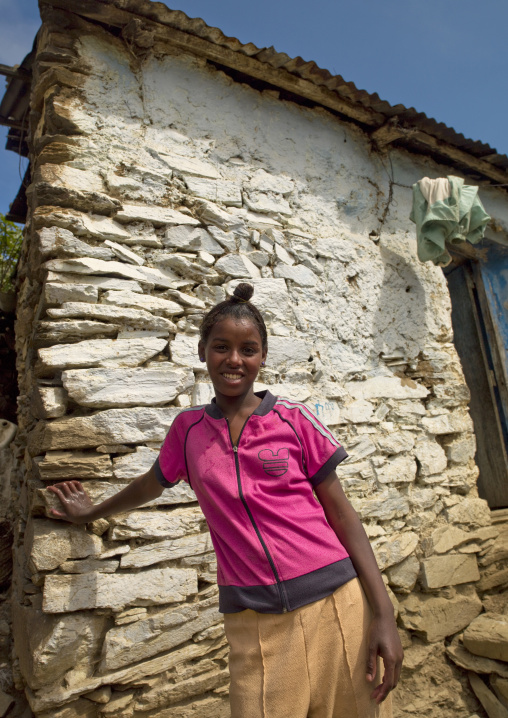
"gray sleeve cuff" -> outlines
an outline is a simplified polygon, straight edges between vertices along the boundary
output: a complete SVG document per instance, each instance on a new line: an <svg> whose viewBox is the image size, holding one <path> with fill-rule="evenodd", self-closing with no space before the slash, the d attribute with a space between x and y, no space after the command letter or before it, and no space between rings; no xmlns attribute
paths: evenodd
<svg viewBox="0 0 508 718"><path fill-rule="evenodd" d="M348 456L344 448L341 445L319 470L310 479L312 486L315 487L325 479L336 467L340 463Z"/></svg>

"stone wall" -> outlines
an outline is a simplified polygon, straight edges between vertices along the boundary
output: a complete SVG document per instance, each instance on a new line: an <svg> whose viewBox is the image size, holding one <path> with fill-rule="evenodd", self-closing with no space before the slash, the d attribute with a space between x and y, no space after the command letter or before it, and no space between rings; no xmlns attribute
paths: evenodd
<svg viewBox="0 0 508 718"><path fill-rule="evenodd" d="M320 109L309 109L238 83L201 60L138 35L141 46L45 4L32 92L30 145L33 170L18 302L17 342L20 401L17 447L28 447L13 478L17 510L13 613L16 686L24 687L36 718L92 718L114 714L117 718L227 716L227 650L217 607L214 560L207 528L192 491L182 484L137 511L77 528L47 518L55 497L43 491L50 482L79 477L95 501L110 496L150 466L179 408L208 401L212 392L196 353L197 329L203 311L225 296L240 279L251 281L270 330L267 366L259 378L259 386L307 403L337 434L352 457L339 469L345 490L363 520L393 600L407 656L397 715L467 717L481 707L467 685L465 673L445 656L446 644L480 614L478 557L495 545L499 531L476 490L475 442L467 405L469 395L452 341L449 294L441 270L417 262L413 227L408 218L412 192L394 185L392 202L383 158L373 152L363 131ZM422 176L448 173L422 158L394 151L391 158L398 183L409 185ZM498 226L507 227L508 210L493 189L487 199L498 208Z"/></svg>

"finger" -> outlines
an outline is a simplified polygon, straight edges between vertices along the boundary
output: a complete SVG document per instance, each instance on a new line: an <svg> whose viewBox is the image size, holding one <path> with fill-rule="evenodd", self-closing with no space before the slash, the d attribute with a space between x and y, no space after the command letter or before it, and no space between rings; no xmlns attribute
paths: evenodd
<svg viewBox="0 0 508 718"><path fill-rule="evenodd" d="M60 489L63 496L67 499L71 497L74 492L71 485L70 486L70 482L63 482L57 486L60 488Z"/></svg>
<svg viewBox="0 0 508 718"><path fill-rule="evenodd" d="M385 700L390 691L395 687L395 675L394 670L395 666L394 662L385 663L385 669L382 681L374 690L372 696L378 704Z"/></svg>
<svg viewBox="0 0 508 718"><path fill-rule="evenodd" d="M60 485L54 485L50 487L48 487L48 490L50 490L55 494L56 494L60 501L63 503L67 500L65 496L63 495L61 490Z"/></svg>
<svg viewBox="0 0 508 718"><path fill-rule="evenodd" d="M367 663L367 671L366 676L368 681L371 682L375 679L377 671L377 644L370 644L369 649Z"/></svg>
<svg viewBox="0 0 508 718"><path fill-rule="evenodd" d="M60 519L64 519L66 518L63 512L59 511L55 509L50 509L50 512L49 512L52 517Z"/></svg>
<svg viewBox="0 0 508 718"><path fill-rule="evenodd" d="M75 488L78 493L85 493L84 489L80 481L76 480L73 480L72 483L73 487Z"/></svg>

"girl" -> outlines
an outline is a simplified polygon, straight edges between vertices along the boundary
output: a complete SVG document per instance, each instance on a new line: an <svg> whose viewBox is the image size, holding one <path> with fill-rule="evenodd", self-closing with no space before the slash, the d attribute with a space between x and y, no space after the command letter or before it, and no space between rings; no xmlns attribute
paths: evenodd
<svg viewBox="0 0 508 718"><path fill-rule="evenodd" d="M367 537L356 514L344 494L334 469L348 455L333 436L303 405L252 389L255 380L267 357L267 331L260 312L250 301L254 288L242 282L229 300L217 304L203 319L198 350L201 361L206 362L216 396L210 405L185 409L175 418L154 467L113 497L94 506L79 481L68 481L48 488L60 498L62 509L51 511L55 517L80 524L135 508L161 495L163 489L185 479L192 486L209 525L218 562L219 610L225 614L225 630L230 645L231 701L232 718L388 718L391 714L389 694L399 680L403 653L394 619L393 609ZM377 657L383 658L384 672L381 679Z"/></svg>

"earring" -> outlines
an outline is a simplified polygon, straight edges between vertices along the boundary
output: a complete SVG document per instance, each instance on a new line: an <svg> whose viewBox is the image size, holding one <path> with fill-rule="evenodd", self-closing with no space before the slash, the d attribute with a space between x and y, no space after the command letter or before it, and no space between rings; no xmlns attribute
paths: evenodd
<svg viewBox="0 0 508 718"><path fill-rule="evenodd" d="M203 357L199 357L199 358L201 362L205 362L205 358Z"/></svg>
<svg viewBox="0 0 508 718"><path fill-rule="evenodd" d="M261 362L261 366L265 366L265 362L263 362L265 361Z"/></svg>

